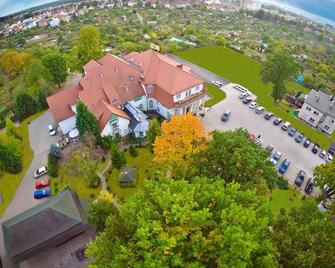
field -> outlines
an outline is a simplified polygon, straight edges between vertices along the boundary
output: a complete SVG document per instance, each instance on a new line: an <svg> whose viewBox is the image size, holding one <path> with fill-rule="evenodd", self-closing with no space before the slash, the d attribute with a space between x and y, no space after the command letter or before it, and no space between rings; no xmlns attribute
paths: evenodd
<svg viewBox="0 0 335 268"><path fill-rule="evenodd" d="M220 89L209 83L206 83L205 87L208 89L207 93L211 98L205 102L205 106L208 107L210 107L216 104L222 100L226 98L226 95L224 91Z"/></svg>
<svg viewBox="0 0 335 268"><path fill-rule="evenodd" d="M311 128L310 127L294 117L291 113L292 109L282 103L279 105L275 104L274 100L271 95L272 85L263 83L260 77L261 63L245 56L230 49L220 46L212 46L210 47L206 47L190 49L183 51L177 52L176 55L213 72L232 82L240 84L245 87L258 96L257 102L268 110L275 113L279 117L286 121L290 121L294 127L311 139L312 141L320 144L324 148L328 149L329 145L335 142L335 134L331 138L322 133ZM289 82L287 86L289 92L301 90L307 93L309 90L294 82Z"/></svg>
<svg viewBox="0 0 335 268"><path fill-rule="evenodd" d="M283 208L288 212L293 207L299 206L301 204L302 200L297 197L295 192L292 190L286 190L276 189L272 191L271 196L271 200L270 204L273 212L275 215L279 213L281 208Z"/></svg>

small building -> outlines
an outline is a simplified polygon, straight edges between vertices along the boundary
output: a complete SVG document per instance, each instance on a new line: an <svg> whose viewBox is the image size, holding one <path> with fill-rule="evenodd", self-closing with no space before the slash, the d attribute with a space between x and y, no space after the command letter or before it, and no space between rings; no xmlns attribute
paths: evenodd
<svg viewBox="0 0 335 268"><path fill-rule="evenodd" d="M60 19L58 18L52 18L49 23L50 27L58 27L60 24Z"/></svg>
<svg viewBox="0 0 335 268"><path fill-rule="evenodd" d="M304 121L308 124L315 128L319 128L322 131L330 135L332 134L335 129L335 96L330 95L329 93L321 90L317 91L312 89L306 98L304 103L298 114L298 118Z"/></svg>
<svg viewBox="0 0 335 268"><path fill-rule="evenodd" d="M43 28L47 27L49 24L47 20L43 18L44 19L39 20L37 24L38 24L38 27Z"/></svg>
<svg viewBox="0 0 335 268"><path fill-rule="evenodd" d="M12 263L19 263L34 256L44 250L56 247L86 231L88 226L86 217L82 206L76 193L70 190L65 190L56 196L30 209L25 211L2 223L3 238L7 257Z"/></svg>
<svg viewBox="0 0 335 268"><path fill-rule="evenodd" d="M134 186L134 185L136 181L136 169L134 168L130 168L126 169L123 169L122 172L122 176L119 180L120 185L124 187Z"/></svg>

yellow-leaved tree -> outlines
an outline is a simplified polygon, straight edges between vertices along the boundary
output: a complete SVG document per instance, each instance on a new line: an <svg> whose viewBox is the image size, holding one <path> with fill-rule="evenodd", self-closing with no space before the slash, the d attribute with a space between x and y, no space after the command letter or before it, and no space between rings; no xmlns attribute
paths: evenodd
<svg viewBox="0 0 335 268"><path fill-rule="evenodd" d="M154 156L153 160L157 163L164 165L168 169L173 170L175 175L187 176L189 172L192 154L196 153L205 148L208 138L203 126L197 117L190 114L185 115L172 116L170 121L164 121L161 126L162 130L162 134L156 138L154 145Z"/></svg>

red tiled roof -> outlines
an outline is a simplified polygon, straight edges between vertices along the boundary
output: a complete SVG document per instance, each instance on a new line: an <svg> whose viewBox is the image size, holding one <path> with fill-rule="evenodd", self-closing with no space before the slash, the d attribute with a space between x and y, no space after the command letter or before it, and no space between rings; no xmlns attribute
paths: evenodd
<svg viewBox="0 0 335 268"><path fill-rule="evenodd" d="M53 115L54 121L58 122L62 121L74 115L75 115L71 108L77 101L78 99L78 94L81 89L82 88L78 85L72 87L63 89L63 90L51 96L47 97L47 102Z"/></svg>
<svg viewBox="0 0 335 268"><path fill-rule="evenodd" d="M114 114L120 117L122 117L126 119L131 120L129 116L122 110L116 107L114 107L106 102L102 100L101 100L100 104L102 105L100 106L102 110L101 109L102 113L99 116L99 127L101 132L110 118L112 114Z"/></svg>

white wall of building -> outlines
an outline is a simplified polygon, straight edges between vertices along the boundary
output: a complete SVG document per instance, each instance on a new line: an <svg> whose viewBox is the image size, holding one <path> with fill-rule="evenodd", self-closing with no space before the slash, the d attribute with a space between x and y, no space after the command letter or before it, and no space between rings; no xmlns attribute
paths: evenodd
<svg viewBox="0 0 335 268"><path fill-rule="evenodd" d="M60 128L63 133L63 134L67 134L69 132L73 129L76 128L76 116L71 116L73 117L70 117L58 123L58 124Z"/></svg>
<svg viewBox="0 0 335 268"><path fill-rule="evenodd" d="M147 111L148 107L147 109L147 98L146 96L142 96L142 97L135 100L132 100L130 103L135 107L143 111ZM142 109L140 108L141 106L142 108Z"/></svg>
<svg viewBox="0 0 335 268"><path fill-rule="evenodd" d="M178 102L183 100L187 97L194 94L198 93L203 90L203 84L200 84L196 86L182 92L178 94L173 96L173 98L174 102Z"/></svg>
<svg viewBox="0 0 335 268"><path fill-rule="evenodd" d="M170 110L168 109L157 101L157 107L156 111L162 116L166 119L169 119L171 114L170 115Z"/></svg>
<svg viewBox="0 0 335 268"><path fill-rule="evenodd" d="M305 103L304 103L302 107L299 112L298 117L306 122L310 125L314 127L318 127L317 126L323 116L323 112L322 114L319 110L317 110L313 107Z"/></svg>
<svg viewBox="0 0 335 268"><path fill-rule="evenodd" d="M158 103L156 99L152 98L148 98L148 102L147 106L148 110L156 110L157 108ZM152 107L150 106L152 103Z"/></svg>
<svg viewBox="0 0 335 268"><path fill-rule="evenodd" d="M110 122L111 122L110 120L107 122L102 132L101 131L101 136L115 136L116 134L117 133L123 136L127 135L129 133L129 129L128 127L130 122L128 119L121 117L117 117L118 128L113 128ZM113 122L115 122L114 119Z"/></svg>
<svg viewBox="0 0 335 268"><path fill-rule="evenodd" d="M335 131L335 119L332 117L328 115L327 115L323 121L324 122L320 123L319 128L321 129L330 135Z"/></svg>

